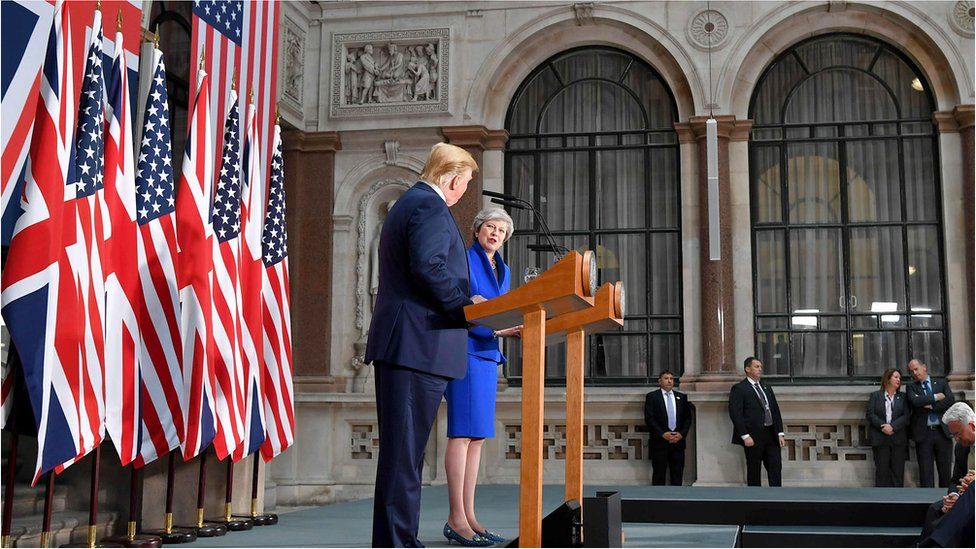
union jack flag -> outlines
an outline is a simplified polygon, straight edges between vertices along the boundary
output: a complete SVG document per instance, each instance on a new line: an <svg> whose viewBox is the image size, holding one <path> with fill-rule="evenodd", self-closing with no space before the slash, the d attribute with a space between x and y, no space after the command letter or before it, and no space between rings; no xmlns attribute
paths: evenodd
<svg viewBox="0 0 976 549"><path fill-rule="evenodd" d="M38 428L38 453L34 482L43 474L84 455L100 443L103 433L102 380L94 377L99 372L86 369L84 357L86 313L75 266L88 260L79 238L74 208L78 190L74 182L73 134L75 118L72 47L69 14L60 0L56 7L45 56L30 148L26 165L20 216L14 228L2 283L2 312L23 364L25 379Z"/></svg>
<svg viewBox="0 0 976 549"><path fill-rule="evenodd" d="M232 91L225 131L220 170L212 211L212 220L214 233L213 312L214 367L216 380L217 435L213 442L218 459L224 459L241 443L243 435L243 396L241 392L244 383L240 351L241 324L240 319L240 289L238 271L240 248L241 173L240 168L240 127L236 93Z"/></svg>
<svg viewBox="0 0 976 549"><path fill-rule="evenodd" d="M105 201L109 212L105 235L105 374L106 426L118 452L122 466L128 465L138 456L140 378L138 356L140 333L138 318L140 291L138 265L133 259L137 257L136 190L128 79L122 31L117 31L115 38L115 53L112 64L108 103L109 129L105 152Z"/></svg>
<svg viewBox="0 0 976 549"><path fill-rule="evenodd" d="M176 193L176 216L178 253L177 272L181 306L182 359L185 389L187 393L185 438L182 443L184 459L189 460L208 447L215 434L215 415L213 349L213 310L211 288L211 278L213 271L213 228L211 220L211 198L213 194L213 150L210 138L210 123L209 78L201 68L196 79L195 101L190 113L188 137L184 153L182 172Z"/></svg>
<svg viewBox="0 0 976 549"><path fill-rule="evenodd" d="M139 302L141 393L141 425L140 446L136 466L140 467L178 447L184 438L186 410L183 371L181 367L180 305L175 262L177 255L174 184L165 64L160 49L153 47L151 70L152 78L146 102L136 177L136 202L139 228L138 249L138 266L141 295Z"/></svg>
<svg viewBox="0 0 976 549"><path fill-rule="evenodd" d="M241 311L242 337L241 341L244 378L244 404L243 417L245 429L243 442L234 452L233 459L238 461L257 450L265 438L264 412L261 398L263 381L262 369L263 349L262 287L265 274L262 263L261 235L264 221L265 184L260 175L259 145L257 135L255 106L252 102L249 106L247 126L248 130L244 154L244 163L246 174L242 210L242 240L240 260Z"/></svg>
<svg viewBox="0 0 976 549"><path fill-rule="evenodd" d="M267 436L261 447L261 453L266 461L272 459L293 444L295 428L292 377L292 360L290 314L290 293L287 263L287 238L285 218L285 193L283 183L283 163L281 151L280 127L275 124L269 195L262 239L263 260L266 273L263 290L264 354L264 402Z"/></svg>

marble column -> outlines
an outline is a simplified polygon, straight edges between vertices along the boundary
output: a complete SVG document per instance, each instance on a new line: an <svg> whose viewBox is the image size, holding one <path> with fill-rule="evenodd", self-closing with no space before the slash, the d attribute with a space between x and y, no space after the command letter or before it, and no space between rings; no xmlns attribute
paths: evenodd
<svg viewBox="0 0 976 549"><path fill-rule="evenodd" d="M335 152L342 149L339 132L315 132L285 131L282 136L285 177L289 262L292 303L291 307L294 374L297 381L316 385L319 390L332 391L332 374L329 370L331 337L333 229Z"/></svg>
<svg viewBox="0 0 976 549"><path fill-rule="evenodd" d="M734 288L732 250L733 227L730 182L729 142L748 140L748 133L753 123L749 120L737 120L733 115L717 115L719 183L719 203L718 214L720 249L720 260L711 260L709 254L708 182L706 144L706 116L693 116L686 122L675 125L681 143L696 143L698 171L699 249L700 268L699 285L701 308L701 321L700 334L702 363L698 375L687 376L682 380L683 386L700 390L725 388L733 381L742 378L735 353L733 292Z"/></svg>
<svg viewBox="0 0 976 549"><path fill-rule="evenodd" d="M952 111L935 112L933 118L940 135L941 161L945 210L946 263L948 270L946 278L950 309L950 324L957 313L952 304L963 300L954 300L952 279L959 270L965 271L965 297L967 318L961 330L952 324L952 371L949 378L955 388L972 390L974 376L973 355L974 345L973 336L976 319L974 315L974 297L976 293L974 286L974 245L974 221L972 213L974 209L974 185L976 181L976 170L974 164L974 104L956 106ZM957 235L964 250L960 255L959 246L953 246L954 234L958 234L954 227L956 217L961 218L961 229L964 234ZM959 145L945 137L958 135ZM954 269L953 265L964 264L963 269ZM961 206L954 210L950 205Z"/></svg>
<svg viewBox="0 0 976 549"><path fill-rule="evenodd" d="M468 230L475 216L482 208L484 203L481 193L484 167L483 163L485 151L496 151L503 150L509 134L504 129L490 130L483 126L471 125L469 126L459 126L443 127L442 132L446 141L451 144L464 148L473 156L479 167L479 171L475 174L462 198L451 210L465 238L466 245L470 245L472 241L472 236Z"/></svg>

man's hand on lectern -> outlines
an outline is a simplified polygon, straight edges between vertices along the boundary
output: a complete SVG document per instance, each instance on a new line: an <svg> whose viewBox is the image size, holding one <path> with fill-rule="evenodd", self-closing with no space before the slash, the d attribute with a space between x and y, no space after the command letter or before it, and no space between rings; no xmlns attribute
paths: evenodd
<svg viewBox="0 0 976 549"><path fill-rule="evenodd" d="M471 297L472 302L475 304L481 303L487 301L487 299L480 295L476 295Z"/></svg>

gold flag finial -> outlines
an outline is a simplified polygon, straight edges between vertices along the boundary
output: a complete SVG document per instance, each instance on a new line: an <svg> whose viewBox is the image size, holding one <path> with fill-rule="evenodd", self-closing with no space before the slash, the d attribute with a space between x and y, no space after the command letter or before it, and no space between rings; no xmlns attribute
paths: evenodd
<svg viewBox="0 0 976 549"><path fill-rule="evenodd" d="M279 124L281 119L280 112L280 108L276 103L275 114L275 124Z"/></svg>
<svg viewBox="0 0 976 549"><path fill-rule="evenodd" d="M235 72L232 77L232 89L233 91L237 91L237 76Z"/></svg>
<svg viewBox="0 0 976 549"><path fill-rule="evenodd" d="M96 0L95 10L100 11L101 11L101 2L100 0Z"/></svg>
<svg viewBox="0 0 976 549"><path fill-rule="evenodd" d="M153 40L154 48L158 49L159 45L159 41L160 37L159 32L159 26L157 25L155 29L154 38Z"/></svg>
<svg viewBox="0 0 976 549"><path fill-rule="evenodd" d="M248 102L253 105L254 102L253 97L253 88L249 90L248 97Z"/></svg>
<svg viewBox="0 0 976 549"><path fill-rule="evenodd" d="M201 51L200 56L198 69L202 69L204 68L205 58L205 52Z"/></svg>
<svg viewBox="0 0 976 549"><path fill-rule="evenodd" d="M117 31L121 32L123 27L122 25L123 21L122 9L120 8L119 7L117 14Z"/></svg>

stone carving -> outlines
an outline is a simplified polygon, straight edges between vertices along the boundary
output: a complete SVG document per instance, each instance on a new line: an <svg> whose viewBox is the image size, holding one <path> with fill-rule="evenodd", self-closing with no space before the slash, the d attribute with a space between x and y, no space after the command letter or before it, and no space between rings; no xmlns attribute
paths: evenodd
<svg viewBox="0 0 976 549"><path fill-rule="evenodd" d="M719 11L712 9L699 10L691 19L687 29L688 37L693 46L703 51L719 49L725 45L730 34L728 19Z"/></svg>
<svg viewBox="0 0 976 549"><path fill-rule="evenodd" d="M386 159L384 163L389 166L393 166L397 165L397 156L399 148L399 141L393 140L389 140L384 142L384 148L386 155Z"/></svg>
<svg viewBox="0 0 976 549"><path fill-rule="evenodd" d="M633 424L585 424L583 435L583 460L640 460L644 459L649 434L643 424ZM565 460L566 455L566 424L546 424L543 428L543 459ZM504 458L518 460L521 456L521 424L516 423L504 425L506 450Z"/></svg>
<svg viewBox="0 0 976 549"><path fill-rule="evenodd" d="M866 425L862 422L836 424L785 424L786 452L785 459L789 461L866 461L869 457L871 449L867 442Z"/></svg>
<svg viewBox="0 0 976 549"><path fill-rule="evenodd" d="M577 26L583 26L593 24L594 2L587 2L585 3L579 3L573 4Z"/></svg>
<svg viewBox="0 0 976 549"><path fill-rule="evenodd" d="M447 112L449 85L449 29L429 29L429 30L339 34L333 35L333 70L331 114L336 117L355 115Z"/></svg>
<svg viewBox="0 0 976 549"><path fill-rule="evenodd" d="M378 425L375 423L357 423L350 425L351 429L350 448L350 457L354 460L370 460L378 457L379 438L378 431Z"/></svg>
<svg viewBox="0 0 976 549"><path fill-rule="evenodd" d="M354 345L354 355L351 364L356 373L353 382L353 392L365 392L368 386L366 382L369 368L365 368L364 356L370 318L378 284L377 263L378 240L381 226L390 206L412 183L404 179L386 179L375 183L364 193L359 204L357 229L356 300L356 327L361 335Z"/></svg>
<svg viewBox="0 0 976 549"><path fill-rule="evenodd" d="M974 33L974 15L976 15L976 9L972 0L958 1L953 4L949 12L949 22L954 31L963 36L969 38L973 38L976 33Z"/></svg>
<svg viewBox="0 0 976 549"><path fill-rule="evenodd" d="M300 111L303 101L303 76L305 72L304 63L304 55L305 33L285 17L285 23L282 27L283 33L283 43L284 67L282 96L294 104Z"/></svg>

